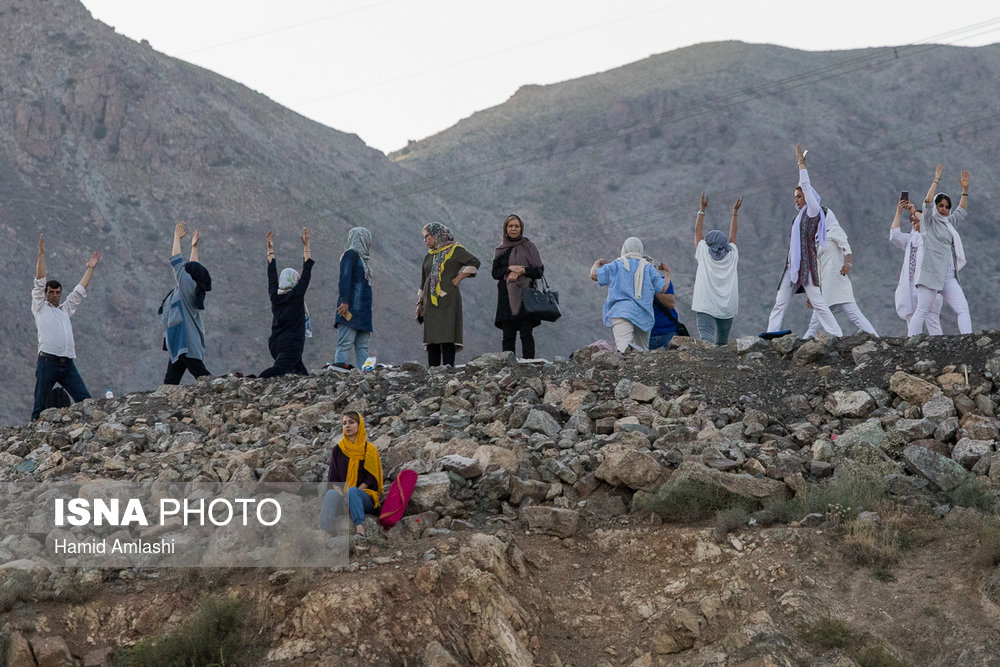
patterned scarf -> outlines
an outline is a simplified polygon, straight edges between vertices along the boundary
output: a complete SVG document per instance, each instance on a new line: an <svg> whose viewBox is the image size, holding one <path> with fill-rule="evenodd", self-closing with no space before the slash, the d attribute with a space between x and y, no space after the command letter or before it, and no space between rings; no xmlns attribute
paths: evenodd
<svg viewBox="0 0 1000 667"><path fill-rule="evenodd" d="M721 230L712 230L703 236L708 247L711 258L716 261L721 261L731 250L728 238Z"/></svg>
<svg viewBox="0 0 1000 667"><path fill-rule="evenodd" d="M432 266L430 278L430 300L432 305L438 306L438 297L442 297L448 294L441 289L441 281L446 261L451 257L458 245L455 241L451 230L440 223L433 222L424 226L428 233L434 240L435 246L427 252L432 256Z"/></svg>

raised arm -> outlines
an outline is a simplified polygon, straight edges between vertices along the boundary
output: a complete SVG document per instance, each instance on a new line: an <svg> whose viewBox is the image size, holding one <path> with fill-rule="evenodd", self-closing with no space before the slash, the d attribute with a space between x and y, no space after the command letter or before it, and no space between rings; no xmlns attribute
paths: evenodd
<svg viewBox="0 0 1000 667"><path fill-rule="evenodd" d="M931 204L935 196L937 187L940 182L943 171L943 165L938 164L936 168L934 179L929 189L925 198L925 204Z"/></svg>
<svg viewBox="0 0 1000 667"><path fill-rule="evenodd" d="M906 204L907 202L901 199L897 204L897 208L890 230L896 229L900 229L901 215L903 210L906 209Z"/></svg>
<svg viewBox="0 0 1000 667"><path fill-rule="evenodd" d="M46 277L46 272L44 242L44 235L41 233L38 244L38 252L36 264L36 279L41 279Z"/></svg>
<svg viewBox="0 0 1000 667"><path fill-rule="evenodd" d="M962 189L961 196L958 206L963 209L967 209L967 202L969 190L970 180L971 179L970 174L967 170L963 170L960 175L959 179L959 183Z"/></svg>
<svg viewBox="0 0 1000 667"><path fill-rule="evenodd" d="M200 238L200 232L196 229L192 235L190 257L190 261L195 262L199 262L199 257L198 246Z"/></svg>
<svg viewBox="0 0 1000 667"><path fill-rule="evenodd" d="M733 211L730 228L729 241L731 243L735 243L737 238L738 224L738 211L742 204L743 199L742 194L733 205Z"/></svg>
<svg viewBox="0 0 1000 667"><path fill-rule="evenodd" d="M175 256L181 254L181 239L187 235L185 228L185 223L182 221L176 224L175 226L171 256Z"/></svg>
<svg viewBox="0 0 1000 667"><path fill-rule="evenodd" d="M275 254L273 240L273 231L269 230L266 234L266 242L267 260L269 264L275 258Z"/></svg>
<svg viewBox="0 0 1000 667"><path fill-rule="evenodd" d="M311 257L310 241L309 232L308 228L304 227L303 228L301 239L303 246L303 262L307 262Z"/></svg>
<svg viewBox="0 0 1000 667"><path fill-rule="evenodd" d="M820 206L819 201L811 184L806 166L805 152L798 143L796 146L796 153L799 170L799 185L806 202L806 214L810 217L814 217L819 214Z"/></svg>
<svg viewBox="0 0 1000 667"><path fill-rule="evenodd" d="M700 208L696 216L695 231L695 240L696 248L701 241L704 240L703 229L704 218L708 203L708 199L703 191L700 200Z"/></svg>
<svg viewBox="0 0 1000 667"><path fill-rule="evenodd" d="M593 263L590 273L590 277L593 281L598 282L597 269L607 264L607 261L603 259L598 259Z"/></svg>
<svg viewBox="0 0 1000 667"><path fill-rule="evenodd" d="M85 290L88 288L94 271L100 259L100 255L98 251L94 251L87 263L85 272L79 283Z"/></svg>

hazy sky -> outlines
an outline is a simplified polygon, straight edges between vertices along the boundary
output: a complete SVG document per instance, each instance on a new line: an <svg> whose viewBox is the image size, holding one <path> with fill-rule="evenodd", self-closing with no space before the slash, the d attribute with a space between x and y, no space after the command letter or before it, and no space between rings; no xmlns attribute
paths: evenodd
<svg viewBox="0 0 1000 667"><path fill-rule="evenodd" d="M135 40L147 39L155 49L230 77L323 124L359 135L367 144L387 152L446 128L476 111L504 102L522 85L552 83L603 71L656 54L707 41L730 40L777 44L814 51L930 42L972 46L1000 42L1000 6L993 0L952 3L890 0L843 1L713 0L506 0L502 2L448 0L82 0L95 17Z"/></svg>

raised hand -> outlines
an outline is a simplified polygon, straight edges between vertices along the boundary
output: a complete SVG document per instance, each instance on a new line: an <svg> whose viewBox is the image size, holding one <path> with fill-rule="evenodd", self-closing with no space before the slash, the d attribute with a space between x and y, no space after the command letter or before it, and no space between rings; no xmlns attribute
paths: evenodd
<svg viewBox="0 0 1000 667"><path fill-rule="evenodd" d="M303 228L301 239L304 246L308 246L310 242L309 237L309 232L308 228L304 227Z"/></svg>
<svg viewBox="0 0 1000 667"><path fill-rule="evenodd" d="M44 244L44 234L40 234L38 245L38 251L40 255L44 255L45 251Z"/></svg>
<svg viewBox="0 0 1000 667"><path fill-rule="evenodd" d="M660 262L657 266L657 270L661 272L668 273L670 272L670 267L664 262Z"/></svg>
<svg viewBox="0 0 1000 667"><path fill-rule="evenodd" d="M198 244L200 237L200 231L196 229L193 234L191 242L192 248L196 248Z"/></svg>
<svg viewBox="0 0 1000 667"><path fill-rule="evenodd" d="M700 201L700 211L706 211L708 204L708 199L704 192L702 191Z"/></svg>
<svg viewBox="0 0 1000 667"><path fill-rule="evenodd" d="M963 170L960 175L958 181L963 191L967 191L969 187L970 181L970 174L967 170Z"/></svg>
<svg viewBox="0 0 1000 667"><path fill-rule="evenodd" d="M741 194L735 203L734 202L733 209L733 214L736 215L741 206L743 201L743 197Z"/></svg>
<svg viewBox="0 0 1000 667"><path fill-rule="evenodd" d="M944 165L940 164L936 166L935 176L935 180L939 182L941 178L943 173L943 166Z"/></svg>
<svg viewBox="0 0 1000 667"><path fill-rule="evenodd" d="M805 152L799 144L796 144L796 158L798 163L803 167L805 167L806 161L806 157Z"/></svg>
<svg viewBox="0 0 1000 667"><path fill-rule="evenodd" d="M98 251L94 251L91 257L86 264L87 269L94 270L98 264L100 260L100 254Z"/></svg>
<svg viewBox="0 0 1000 667"><path fill-rule="evenodd" d="M187 235L185 222L181 221L176 224L174 234L175 239L179 239L183 238Z"/></svg>
<svg viewBox="0 0 1000 667"><path fill-rule="evenodd" d="M267 248L269 253L273 253L273 231L269 230L266 234L266 240Z"/></svg>

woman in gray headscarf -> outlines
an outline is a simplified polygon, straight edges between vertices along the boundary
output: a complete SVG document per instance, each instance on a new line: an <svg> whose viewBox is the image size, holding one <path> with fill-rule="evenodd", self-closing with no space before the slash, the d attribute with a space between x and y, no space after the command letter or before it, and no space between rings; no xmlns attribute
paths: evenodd
<svg viewBox="0 0 1000 667"><path fill-rule="evenodd" d="M463 279L476 276L481 262L461 245L457 244L450 229L440 223L432 222L423 227L423 238L428 251L424 257L416 311L417 320L423 324L423 342L428 354L428 366L455 365L456 350L463 347L463 329L462 302L459 285Z"/></svg>
<svg viewBox="0 0 1000 667"><path fill-rule="evenodd" d="M311 253L308 228L303 228L301 239L303 246L303 265L301 273L291 268L285 268L278 275L272 231L266 233L267 255L268 290L272 312L272 328L268 343L269 351L274 361L273 365L260 373L259 377L266 378L290 374L309 375L302 359L306 337L312 336L308 309L305 304L305 295L311 279L311 270L314 264Z"/></svg>
<svg viewBox="0 0 1000 667"><path fill-rule="evenodd" d="M340 257L339 292L335 324L338 331L338 341L333 365L335 369L346 370L364 365L369 353L369 342L373 327L372 309L373 299L371 280L370 252L372 241L372 233L364 227L355 227L348 231L348 248ZM351 364L352 353L355 364Z"/></svg>
<svg viewBox="0 0 1000 667"><path fill-rule="evenodd" d="M742 195L734 204L728 238L721 230L712 230L703 235L702 230L708 199L702 192L700 209L697 214L695 226L696 259L698 264L692 301L692 309L696 314L696 321L701 339L721 346L727 344L733 320L738 310L739 297L738 286L738 250L736 244L738 211L742 203Z"/></svg>

